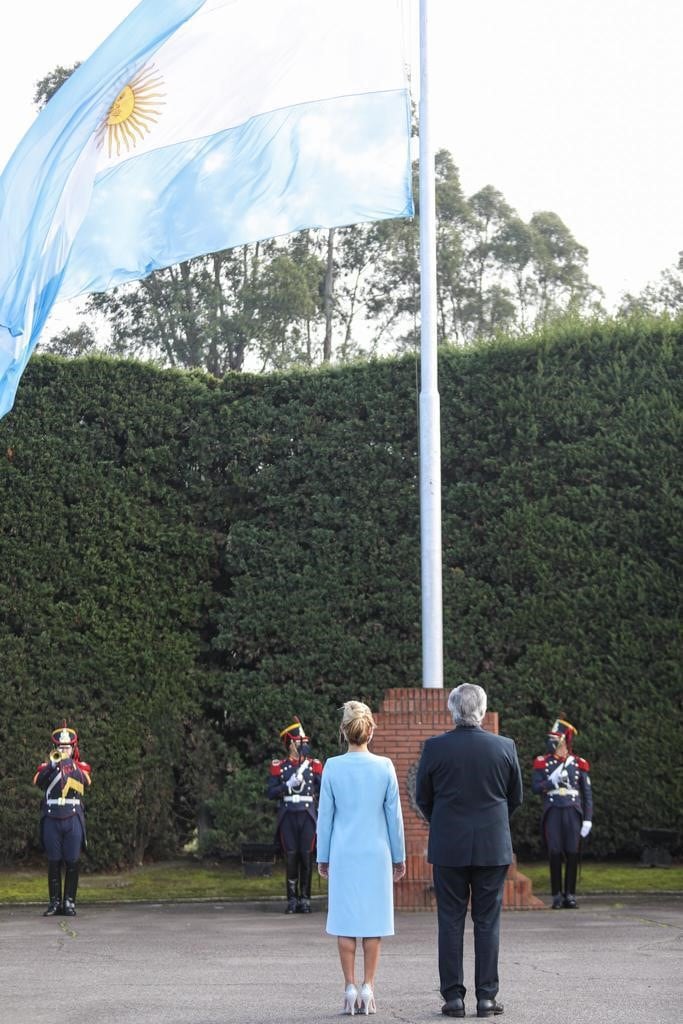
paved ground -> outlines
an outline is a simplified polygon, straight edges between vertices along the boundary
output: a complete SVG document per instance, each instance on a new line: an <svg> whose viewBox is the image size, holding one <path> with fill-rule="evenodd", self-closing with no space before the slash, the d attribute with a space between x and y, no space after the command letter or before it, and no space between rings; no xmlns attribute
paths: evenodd
<svg viewBox="0 0 683 1024"><path fill-rule="evenodd" d="M324 934L324 912L320 906L310 917L285 917L278 904L205 903L82 908L77 919L43 918L38 907L0 908L0 1019L7 1024L55 1024L56 1020L85 1024L225 1024L232 1021L260 1024L327 1024L340 1019L342 985L334 940ZM501 1021L542 1024L553 1021L589 1024L608 1022L667 1024L681 1020L680 980L683 922L683 896L657 898L583 900L579 911L505 912L503 918L500 997L506 1008ZM441 1020L436 968L434 915L427 913L397 914L397 936L385 940L376 990L378 1010L375 1020L411 1024ZM471 934L468 939L467 978L472 979ZM474 998L467 1001L467 1017L475 1017Z"/></svg>

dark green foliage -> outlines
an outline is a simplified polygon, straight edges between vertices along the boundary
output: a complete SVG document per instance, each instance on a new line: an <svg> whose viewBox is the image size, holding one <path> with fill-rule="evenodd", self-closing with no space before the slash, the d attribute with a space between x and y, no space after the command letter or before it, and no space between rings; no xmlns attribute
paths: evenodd
<svg viewBox="0 0 683 1024"><path fill-rule="evenodd" d="M419 551L413 378L406 364L375 364L338 372L258 379L248 400L230 401L232 430L247 441L231 482L239 501L222 555L220 568L223 596L215 618L214 659L230 670L213 676L217 687L210 695L212 715L225 714L225 728L244 759L264 759L270 753L277 724L297 712L316 741L329 746L338 726L337 708L351 695L363 695L376 704L387 687L418 683ZM235 387L228 381L223 390L232 397Z"/></svg>
<svg viewBox="0 0 683 1024"><path fill-rule="evenodd" d="M199 829L199 853L205 856L222 856L229 852L239 851L241 844L247 842L275 842L275 825L274 810L276 806L264 796L264 774L262 765L248 768L229 764L226 778L221 790L207 801L202 815L209 823L207 827Z"/></svg>
<svg viewBox="0 0 683 1024"><path fill-rule="evenodd" d="M95 766L89 818L92 864L103 867L177 851L201 819L200 846L207 853L233 852L243 840L271 839L275 809L264 800L268 761L281 753L277 733L298 713L320 757L336 753L339 704L355 696L377 707L388 687L421 685L416 366L408 359L326 371L258 377L209 378L96 359L68 362L45 356L30 363L13 413L1 422L0 691L8 738L2 749L0 858L14 861L35 849L38 794L30 787L31 770L47 753L50 730L64 715L81 730L83 756ZM515 737L528 772L550 722L561 712L579 727L577 751L592 761L597 813L589 848L601 855L636 852L641 825L681 827L680 688L677 568L680 322L655 321L569 325L533 339L441 352L445 664L446 686L473 679L485 687L505 733ZM529 791L514 824L519 855L540 852L539 802Z"/></svg>
<svg viewBox="0 0 683 1024"><path fill-rule="evenodd" d="M131 862L151 849L170 850L176 845L175 831L188 825L175 820L176 780L191 747L183 738L197 716L200 690L196 661L200 645L201 607L209 585L212 542L201 526L204 510L199 499L203 436L195 427L206 385L191 378L98 360L70 363L38 358L14 412L2 423L2 574L0 578L0 656L3 717L10 724L11 742L3 744L2 775L10 784L2 791L3 856L17 856L35 841L37 799L27 799L26 782L49 749L49 733L64 715L81 732L81 756L93 763L95 783L88 804L91 860L99 865Z"/></svg>
<svg viewBox="0 0 683 1024"><path fill-rule="evenodd" d="M597 823L590 846L601 854L637 851L639 826L681 824L680 713L681 672L678 662L677 539L680 511L677 474L680 392L680 327L634 323L608 330L575 325L551 339L493 349L473 356L444 411L444 596L447 663L458 668L454 683L476 676L501 714L503 730L517 738L525 759L543 751L543 725L562 712L581 730L576 749L593 763ZM538 799L530 797L514 820L519 851L538 852Z"/></svg>
<svg viewBox="0 0 683 1024"><path fill-rule="evenodd" d="M52 97L70 76L80 65L79 61L71 66L66 68L60 65L57 66L44 77L35 84L35 89L33 98L33 102L38 109L42 110Z"/></svg>

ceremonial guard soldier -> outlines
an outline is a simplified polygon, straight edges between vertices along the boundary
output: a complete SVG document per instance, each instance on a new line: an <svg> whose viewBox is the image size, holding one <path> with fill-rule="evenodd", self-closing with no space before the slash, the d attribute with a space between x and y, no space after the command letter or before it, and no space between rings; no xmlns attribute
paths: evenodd
<svg viewBox="0 0 683 1024"><path fill-rule="evenodd" d="M41 841L48 858L48 877L49 905L43 916L61 914L74 917L81 849L85 847L86 835L83 799L85 788L91 781L91 766L80 759L77 733L64 722L50 734L54 747L47 761L39 765L33 780L44 792L41 804ZM65 867L63 900L61 866L63 860Z"/></svg>
<svg viewBox="0 0 683 1024"><path fill-rule="evenodd" d="M286 751L286 756L283 760L276 759L271 762L267 794L270 799L278 800L276 839L283 851L286 868L286 913L311 913L311 882L315 851L317 808L323 766L320 760L311 757L309 741L298 718L294 717L293 723L280 732Z"/></svg>
<svg viewBox="0 0 683 1024"><path fill-rule="evenodd" d="M542 830L548 851L553 909L576 909L576 887L580 842L581 838L587 837L591 830L593 804L589 761L572 753L573 737L579 733L574 726L562 719L557 719L548 735L546 753L535 758L533 767L532 791L543 797ZM565 860L565 879L562 887L562 866L563 856Z"/></svg>

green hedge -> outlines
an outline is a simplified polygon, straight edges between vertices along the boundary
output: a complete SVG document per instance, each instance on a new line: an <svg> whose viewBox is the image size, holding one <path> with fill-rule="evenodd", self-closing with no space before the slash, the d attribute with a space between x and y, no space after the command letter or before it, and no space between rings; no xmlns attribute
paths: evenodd
<svg viewBox="0 0 683 1024"><path fill-rule="evenodd" d="M194 828L195 794L188 794L186 764L193 747L184 738L200 719L200 631L213 560L212 542L202 525L201 441L193 427L207 386L193 378L161 374L141 366L101 362L71 363L45 358L33 362L14 411L2 423L2 573L0 579L0 689L8 736L2 754L5 785L0 796L3 831L1 843L3 859L14 859L36 844L37 793L30 784L34 767L48 752L50 731L65 715L81 732L81 755L93 763L95 780L88 818L91 859L97 865L125 864L147 852L172 852L183 833Z"/></svg>
<svg viewBox="0 0 683 1024"><path fill-rule="evenodd" d="M262 800L268 761L278 754L277 731L298 713L323 757L337 751L338 707L352 695L377 705L388 687L420 685L420 588L416 364L409 357L340 369L271 376L231 376L222 381L99 358L70 362L44 357L31 361L12 413L1 422L0 692L8 736L2 750L0 858L10 862L35 852L37 797L29 778L47 750L50 729L65 715L82 731L82 752L95 766L89 808L90 862L101 868L177 851L200 822L201 849L213 853L235 850L242 840L268 838L273 810ZM566 326L550 335L440 353L439 375L442 407L445 685L474 680L484 686L528 768L552 719L561 711L580 728L577 750L592 761L597 815L590 847L599 855L635 853L641 825L681 827L679 620L677 598L678 455L681 322L656 321ZM513 827L520 856L539 853L539 804L530 794Z"/></svg>

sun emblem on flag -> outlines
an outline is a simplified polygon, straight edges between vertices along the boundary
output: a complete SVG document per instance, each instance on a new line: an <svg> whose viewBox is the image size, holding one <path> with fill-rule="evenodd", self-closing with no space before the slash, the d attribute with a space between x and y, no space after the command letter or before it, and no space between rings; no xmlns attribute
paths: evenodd
<svg viewBox="0 0 683 1024"><path fill-rule="evenodd" d="M158 121L164 101L163 78L153 65L148 65L140 70L120 92L112 104L105 120L98 131L98 143L103 146L106 138L109 157L121 155L122 151L129 152L149 133Z"/></svg>

